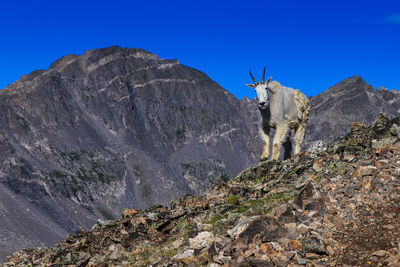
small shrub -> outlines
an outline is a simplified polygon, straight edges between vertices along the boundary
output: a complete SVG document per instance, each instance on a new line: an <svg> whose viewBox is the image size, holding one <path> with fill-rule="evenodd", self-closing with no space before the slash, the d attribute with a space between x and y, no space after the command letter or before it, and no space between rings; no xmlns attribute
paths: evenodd
<svg viewBox="0 0 400 267"><path fill-rule="evenodd" d="M165 257L170 258L171 258L177 254L179 252L175 249L171 249L169 250L168 250L163 253Z"/></svg>
<svg viewBox="0 0 400 267"><path fill-rule="evenodd" d="M80 156L79 152L78 152L72 151L74 152L70 152L68 155L69 158L73 161L75 161L80 160Z"/></svg>
<svg viewBox="0 0 400 267"><path fill-rule="evenodd" d="M66 174L58 170L54 170L50 172L49 175L54 178L61 178L66 177Z"/></svg>
<svg viewBox="0 0 400 267"><path fill-rule="evenodd" d="M222 179L226 182L228 182L230 179L231 178L227 175L229 174L223 173L221 176Z"/></svg>
<svg viewBox="0 0 400 267"><path fill-rule="evenodd" d="M210 219L210 221L208 223L213 225L220 221L222 218L221 216L217 214L218 215L216 215Z"/></svg>
<svg viewBox="0 0 400 267"><path fill-rule="evenodd" d="M176 133L177 136L179 140L184 140L186 136L186 130L183 128L177 128Z"/></svg>
<svg viewBox="0 0 400 267"><path fill-rule="evenodd" d="M226 204L235 205L239 205L240 201L239 202L239 197L235 195L230 195L226 200Z"/></svg>

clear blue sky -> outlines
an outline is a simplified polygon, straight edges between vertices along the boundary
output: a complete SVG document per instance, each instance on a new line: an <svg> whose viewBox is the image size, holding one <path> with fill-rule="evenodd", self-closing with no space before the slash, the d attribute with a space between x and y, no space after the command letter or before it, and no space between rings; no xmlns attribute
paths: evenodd
<svg viewBox="0 0 400 267"><path fill-rule="evenodd" d="M370 85L400 89L400 1L341 1L235 1L201 1L176 1L172 0L158 1L145 0L137 1L83 1L12 1L4 0L0 8L0 89L11 83L23 75L37 69L46 69L55 60L67 54L81 54L88 49L99 48L115 45L145 49L162 57L179 59L181 63L203 71L219 84L240 98L244 96L254 97L253 91L243 85L252 81L247 73L250 67L259 80L265 64L268 73L285 85L301 89L309 96L317 94L340 81L353 75L361 75Z"/></svg>

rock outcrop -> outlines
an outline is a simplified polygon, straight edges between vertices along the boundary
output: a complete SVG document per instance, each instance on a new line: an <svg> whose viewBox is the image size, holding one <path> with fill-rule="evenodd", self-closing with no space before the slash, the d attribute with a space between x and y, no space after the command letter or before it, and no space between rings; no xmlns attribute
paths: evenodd
<svg viewBox="0 0 400 267"><path fill-rule="evenodd" d="M391 120L381 116L372 127L357 123L353 124L351 132L336 144L326 147L325 151L300 153L283 162L265 161L245 170L229 183L221 179L212 190L201 196L188 195L170 202L169 207L154 206L146 210L125 210L121 219L99 223L89 231L79 231L51 248L35 248L17 252L10 256L5 266L31 265L36 266L103 266L109 265L143 266L306 266L400 266L399 202L400 198L399 184L400 174L400 118Z"/></svg>

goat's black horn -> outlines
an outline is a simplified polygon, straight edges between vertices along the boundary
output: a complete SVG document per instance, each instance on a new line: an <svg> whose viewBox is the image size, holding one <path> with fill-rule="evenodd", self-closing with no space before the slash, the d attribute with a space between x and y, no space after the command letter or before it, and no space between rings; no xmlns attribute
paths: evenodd
<svg viewBox="0 0 400 267"><path fill-rule="evenodd" d="M249 70L250 75L255 85L257 85L257 83L254 77L251 72L251 70Z"/></svg>
<svg viewBox="0 0 400 267"><path fill-rule="evenodd" d="M260 83L264 84L265 76L265 65L264 68L262 79L262 82Z"/></svg>

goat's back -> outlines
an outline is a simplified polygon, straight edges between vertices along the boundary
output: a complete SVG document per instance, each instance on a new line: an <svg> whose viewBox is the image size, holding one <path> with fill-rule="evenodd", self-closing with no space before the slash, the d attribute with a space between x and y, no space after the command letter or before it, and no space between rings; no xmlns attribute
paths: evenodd
<svg viewBox="0 0 400 267"><path fill-rule="evenodd" d="M271 99L271 120L276 123L274 124L287 123L293 124L291 123L305 119L305 117L308 117L309 107L308 98L298 90L283 86L277 81L273 81L268 86L272 92Z"/></svg>

